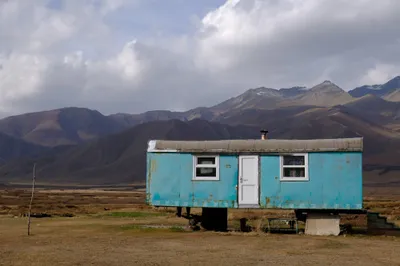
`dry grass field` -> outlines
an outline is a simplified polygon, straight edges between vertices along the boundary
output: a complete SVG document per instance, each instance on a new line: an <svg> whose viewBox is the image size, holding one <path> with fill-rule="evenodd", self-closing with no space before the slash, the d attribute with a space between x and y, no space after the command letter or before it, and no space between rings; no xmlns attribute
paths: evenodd
<svg viewBox="0 0 400 266"><path fill-rule="evenodd" d="M33 213L41 213L50 216L45 218L32 218L32 235L27 237L27 219L24 215L28 209L30 189L2 189L0 195L0 265L207 265L311 265L400 265L400 237L371 236L359 233L343 235L336 237L319 237L290 234L266 233L262 231L262 217L291 216L292 212L241 210L229 210L229 226L232 230L239 229L239 218L246 217L254 228L251 233L231 232L223 233L186 230L187 219L174 217L174 209L152 208L144 205L144 190L69 189L39 189L34 197ZM400 196L393 193L389 196L385 190L375 190L365 196L365 207L388 216L390 221L400 222ZM365 226L365 216L343 216L343 222L352 224L357 227ZM195 209L191 212L197 213L201 210Z"/></svg>

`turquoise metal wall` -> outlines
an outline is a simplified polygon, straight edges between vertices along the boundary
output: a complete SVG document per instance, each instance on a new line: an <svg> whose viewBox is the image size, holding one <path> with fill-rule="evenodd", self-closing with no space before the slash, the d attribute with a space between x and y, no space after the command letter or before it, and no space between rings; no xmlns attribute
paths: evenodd
<svg viewBox="0 0 400 266"><path fill-rule="evenodd" d="M147 181L146 185L147 195L147 202L152 205L157 206L221 207L229 208L233 208L237 207L237 193L236 189L238 172L238 160L236 156L227 156L221 155L219 159L220 171L220 181L192 181L193 165L192 154L172 153L147 153Z"/></svg>
<svg viewBox="0 0 400 266"><path fill-rule="evenodd" d="M262 175L260 187L261 187L260 203L262 208L280 208L297 209L301 208L322 209L362 209L362 154L354 152L336 153L309 153L309 181L280 181L279 178L280 171L279 166L279 156L261 156L261 171Z"/></svg>
<svg viewBox="0 0 400 266"><path fill-rule="evenodd" d="M309 181L279 181L280 167L279 156L266 155L260 157L261 170L260 191L260 202L261 208L314 209L362 209L362 153L352 152L336 153L309 153ZM147 202L152 205L161 206L218 207L237 208L237 192L236 188L238 177L238 161L237 156L220 155L220 181L192 181L193 162L191 154L171 153L147 153Z"/></svg>

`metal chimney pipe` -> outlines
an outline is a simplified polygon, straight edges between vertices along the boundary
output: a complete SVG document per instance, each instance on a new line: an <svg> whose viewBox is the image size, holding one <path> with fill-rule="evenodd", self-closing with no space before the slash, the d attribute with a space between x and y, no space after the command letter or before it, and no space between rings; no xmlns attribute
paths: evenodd
<svg viewBox="0 0 400 266"><path fill-rule="evenodd" d="M264 140L268 139L267 135L268 131L263 129L264 130L259 131L261 132L261 139Z"/></svg>

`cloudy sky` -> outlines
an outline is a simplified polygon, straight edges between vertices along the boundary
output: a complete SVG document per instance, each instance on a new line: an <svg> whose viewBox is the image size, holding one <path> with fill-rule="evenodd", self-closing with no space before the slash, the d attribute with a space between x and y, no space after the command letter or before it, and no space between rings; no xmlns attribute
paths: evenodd
<svg viewBox="0 0 400 266"><path fill-rule="evenodd" d="M400 0L249 0L57 0L0 0L0 116L71 106L87 107L98 110L105 114L120 112L135 113L155 109L181 110L199 106L209 106L251 88L262 86L277 88L299 85L312 86L327 79L331 80L347 91L359 85L382 83L400 74Z"/></svg>

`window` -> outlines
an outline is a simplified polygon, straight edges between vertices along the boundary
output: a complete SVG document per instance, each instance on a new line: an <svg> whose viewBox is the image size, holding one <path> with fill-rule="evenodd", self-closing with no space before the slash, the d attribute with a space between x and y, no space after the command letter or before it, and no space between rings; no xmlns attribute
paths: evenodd
<svg viewBox="0 0 400 266"><path fill-rule="evenodd" d="M194 161L194 171L193 180L219 180L219 157L217 156L195 156L193 157Z"/></svg>
<svg viewBox="0 0 400 266"><path fill-rule="evenodd" d="M281 173L280 180L285 181L305 181L309 180L308 173L308 154L293 154L289 155L284 155L280 156Z"/></svg>

